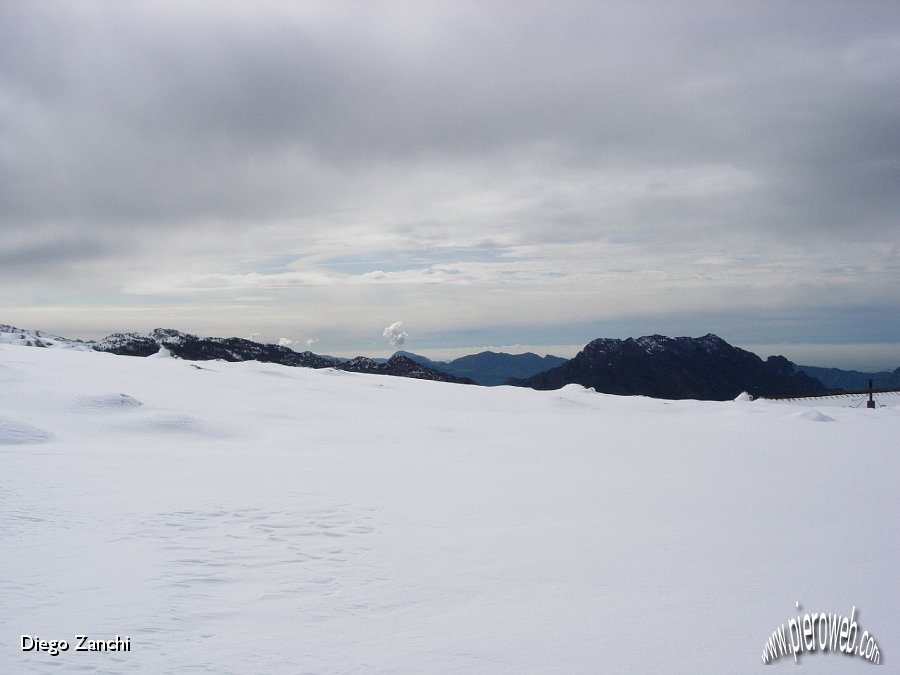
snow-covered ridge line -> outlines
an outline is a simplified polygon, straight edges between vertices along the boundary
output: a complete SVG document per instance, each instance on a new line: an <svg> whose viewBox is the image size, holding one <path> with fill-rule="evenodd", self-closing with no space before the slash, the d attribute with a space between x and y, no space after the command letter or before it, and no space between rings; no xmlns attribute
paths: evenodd
<svg viewBox="0 0 900 675"><path fill-rule="evenodd" d="M114 333L98 341L82 342L57 337L41 339L39 331L27 331L3 324L0 328L0 343L42 347L63 347L111 353L126 356L147 357L163 351L177 358L196 361L221 360L234 362L253 361L308 368L331 368L346 371L466 384L474 384L471 380L454 376L428 367L401 355L395 355L382 364L363 356L348 360L319 356L309 351L297 352L285 346L257 342L242 338L201 337L173 329L157 328L147 334L135 333Z"/></svg>

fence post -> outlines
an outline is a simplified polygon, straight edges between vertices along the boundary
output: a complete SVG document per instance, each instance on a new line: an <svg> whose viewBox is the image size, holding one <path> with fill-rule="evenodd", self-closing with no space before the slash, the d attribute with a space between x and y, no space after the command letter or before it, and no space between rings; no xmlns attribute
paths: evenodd
<svg viewBox="0 0 900 675"><path fill-rule="evenodd" d="M875 402L873 396L873 379L869 379L868 384L868 395L867 408L871 409L875 409Z"/></svg>

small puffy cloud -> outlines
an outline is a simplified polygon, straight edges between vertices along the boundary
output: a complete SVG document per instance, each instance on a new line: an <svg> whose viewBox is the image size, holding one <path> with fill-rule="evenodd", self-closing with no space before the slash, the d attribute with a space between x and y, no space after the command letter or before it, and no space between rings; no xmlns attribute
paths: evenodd
<svg viewBox="0 0 900 675"><path fill-rule="evenodd" d="M253 341L258 341L258 339L260 335L261 334L257 332L253 332L248 335L246 339Z"/></svg>
<svg viewBox="0 0 900 675"><path fill-rule="evenodd" d="M310 338L306 340L306 344L308 348L311 348L314 344L319 342L319 338Z"/></svg>
<svg viewBox="0 0 900 675"><path fill-rule="evenodd" d="M290 339L284 337L280 337L278 341L278 345L284 347L291 347L294 343L294 341Z"/></svg>
<svg viewBox="0 0 900 675"><path fill-rule="evenodd" d="M408 334L402 330L402 322L397 322L393 323L384 329L383 334L390 344L396 346L403 345L408 337Z"/></svg>

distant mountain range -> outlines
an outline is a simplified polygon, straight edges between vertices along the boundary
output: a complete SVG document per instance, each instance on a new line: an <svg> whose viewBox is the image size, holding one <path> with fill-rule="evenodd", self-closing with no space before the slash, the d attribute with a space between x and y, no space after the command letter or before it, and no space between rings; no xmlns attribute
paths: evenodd
<svg viewBox="0 0 900 675"><path fill-rule="evenodd" d="M426 366L462 378L468 378L483 386L495 386L504 384L511 378L526 378L566 363L566 359L550 355L542 357L530 352L516 355L487 351L458 358L449 362L436 361L408 352L401 351L397 353Z"/></svg>
<svg viewBox="0 0 900 675"><path fill-rule="evenodd" d="M164 348L177 357L190 360L260 361L300 367L321 368L488 386L504 384L542 389L554 389L573 383L611 394L647 396L670 399L729 400L746 391L755 395L780 395L820 393L829 390L864 390L872 378L876 387L900 387L900 367L892 372L870 373L797 365L782 356L770 356L765 362L756 355L732 346L714 334L696 338L653 335L623 340L600 338L591 342L571 360L549 355L542 357L532 353L514 355L487 351L446 362L433 360L410 352L398 351L389 359L372 359L362 356L350 359L318 355L309 351L297 352L286 347L239 338L200 337L171 329L157 329L147 334L115 333L99 341L84 342L0 324L0 342L42 347L60 347L108 352L133 356L150 356Z"/></svg>
<svg viewBox="0 0 900 675"><path fill-rule="evenodd" d="M802 372L821 381L828 389L853 390L862 390L867 388L870 378L875 388L883 388L900 387L900 367L891 372L881 372L871 373L801 365L795 367L796 372Z"/></svg>
<svg viewBox="0 0 900 675"><path fill-rule="evenodd" d="M782 356L773 356L764 361L754 354L730 345L716 335L709 334L699 338L681 337L673 338L657 335L622 340L601 338L591 342L571 360L546 372L510 382L515 385L541 389L556 389L571 383L593 388L599 392L623 395L644 395L657 398L723 400L733 399L744 391L757 395L798 394L824 391L826 387L818 380L795 370L795 365Z"/></svg>

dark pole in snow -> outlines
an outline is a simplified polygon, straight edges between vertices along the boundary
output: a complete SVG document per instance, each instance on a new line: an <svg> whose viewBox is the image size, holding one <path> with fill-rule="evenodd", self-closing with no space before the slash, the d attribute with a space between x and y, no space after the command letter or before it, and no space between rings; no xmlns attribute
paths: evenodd
<svg viewBox="0 0 900 675"><path fill-rule="evenodd" d="M873 379L869 379L868 384L868 395L869 397L867 403L867 408L874 409L875 407L875 402L873 398Z"/></svg>

